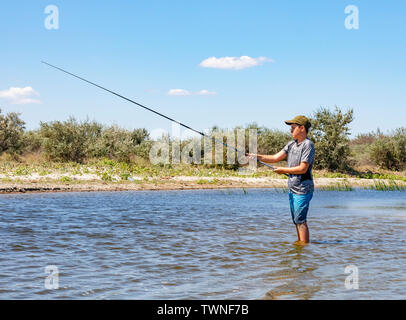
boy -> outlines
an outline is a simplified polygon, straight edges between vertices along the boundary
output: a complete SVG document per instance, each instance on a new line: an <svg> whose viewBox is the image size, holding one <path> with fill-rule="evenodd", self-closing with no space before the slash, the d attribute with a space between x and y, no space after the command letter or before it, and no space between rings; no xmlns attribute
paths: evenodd
<svg viewBox="0 0 406 320"><path fill-rule="evenodd" d="M269 163L273 163L288 159L288 167L275 167L274 171L279 174L289 174L288 182L290 207L293 223L295 223L298 239L294 244L301 245L309 243L309 230L307 224L307 217L310 201L312 198L314 190L314 185L312 173L312 168L314 161L315 150L313 142L307 138L307 136L311 123L307 117L300 115L291 120L284 121L286 124L291 126L291 133L294 140L289 142L279 153L272 155L248 154L251 158L255 157L259 160Z"/></svg>

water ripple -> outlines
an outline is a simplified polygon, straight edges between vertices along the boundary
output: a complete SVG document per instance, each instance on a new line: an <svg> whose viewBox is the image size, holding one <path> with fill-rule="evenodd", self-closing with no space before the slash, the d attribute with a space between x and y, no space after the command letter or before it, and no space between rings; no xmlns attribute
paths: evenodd
<svg viewBox="0 0 406 320"><path fill-rule="evenodd" d="M403 270L406 263L406 208L403 194L395 192L378 192L364 191L345 192L322 191L315 193L309 214L311 243L303 248L294 245L296 231L290 220L287 195L270 189L258 189L245 193L240 190L212 190L141 192L0 195L0 299L256 299L368 299L372 296L377 299L405 299L406 278ZM360 290L345 289L345 266L357 265L360 276ZM45 289L44 282L51 275L45 271L45 266L58 266L59 289Z"/></svg>

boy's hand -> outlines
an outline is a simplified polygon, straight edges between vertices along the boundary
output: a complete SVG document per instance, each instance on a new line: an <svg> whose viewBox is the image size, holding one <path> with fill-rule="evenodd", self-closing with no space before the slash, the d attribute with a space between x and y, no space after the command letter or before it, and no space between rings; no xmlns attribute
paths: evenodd
<svg viewBox="0 0 406 320"><path fill-rule="evenodd" d="M286 173L285 168L281 167L274 167L274 172L278 174L284 174Z"/></svg>

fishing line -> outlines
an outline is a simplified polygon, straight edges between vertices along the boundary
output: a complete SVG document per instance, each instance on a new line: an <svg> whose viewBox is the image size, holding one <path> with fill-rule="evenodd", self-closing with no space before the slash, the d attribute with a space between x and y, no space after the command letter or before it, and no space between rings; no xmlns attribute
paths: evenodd
<svg viewBox="0 0 406 320"><path fill-rule="evenodd" d="M161 113L150 108L135 101L113 91L108 89L88 80L61 68L43 61L40 61L44 64L74 77L90 84L108 92L121 98L136 105L156 114L166 119L174 122L196 133L197 133L206 138L211 139L220 144L224 145L224 146L233 150L238 153L242 154L246 157L246 153L232 146L227 145L226 143L204 133L194 129L180 122ZM258 159L255 160L260 163L272 169L276 168L275 167Z"/></svg>

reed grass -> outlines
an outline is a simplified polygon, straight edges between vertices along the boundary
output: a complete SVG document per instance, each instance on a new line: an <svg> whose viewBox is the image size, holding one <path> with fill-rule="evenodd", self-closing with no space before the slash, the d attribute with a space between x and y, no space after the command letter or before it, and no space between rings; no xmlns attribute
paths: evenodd
<svg viewBox="0 0 406 320"><path fill-rule="evenodd" d="M317 189L324 191L352 191L355 189L346 181L342 182L340 182L333 184L325 186L321 186Z"/></svg>
<svg viewBox="0 0 406 320"><path fill-rule="evenodd" d="M406 184L403 184L402 181L398 181L391 179L387 180L383 180L373 179L374 184L372 185L361 187L361 188L369 190L386 191L406 191ZM357 189L357 187L353 187L347 182L338 182L340 183L333 184L326 186L322 186L318 187L319 190L326 191L353 191Z"/></svg>
<svg viewBox="0 0 406 320"><path fill-rule="evenodd" d="M374 184L373 186L365 187L365 189L370 189L380 191L405 191L406 189L406 185L404 184L400 184L394 180L389 180L386 182L383 180L374 180Z"/></svg>

